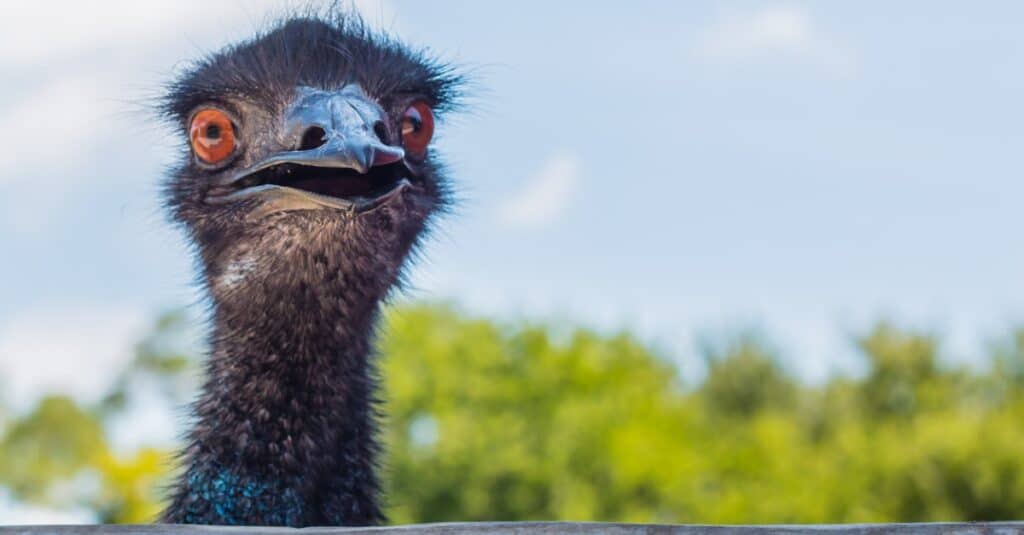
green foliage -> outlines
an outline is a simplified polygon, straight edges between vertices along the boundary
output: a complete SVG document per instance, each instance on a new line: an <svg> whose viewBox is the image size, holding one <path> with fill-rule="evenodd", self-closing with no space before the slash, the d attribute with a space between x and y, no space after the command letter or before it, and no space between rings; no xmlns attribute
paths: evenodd
<svg viewBox="0 0 1024 535"><path fill-rule="evenodd" d="M91 463L97 453L107 450L103 431L96 419L78 406L69 398L60 395L43 398L31 413L16 421L7 429L0 446L0 480L17 495L33 500L43 500L52 480L69 478Z"/></svg>
<svg viewBox="0 0 1024 535"><path fill-rule="evenodd" d="M836 378L818 388L801 385L786 374L774 352L757 336L744 335L707 348L708 377L693 389L682 389L674 367L628 335L601 336L581 329L566 337L538 326L511 328L461 317L448 308L414 307L393 311L382 347L388 404L389 492L393 521L572 519L618 521L740 523L972 520L1019 518L1024 514L1024 462L1016 451L1024 439L1024 397L1020 396L1024 366L1024 333L993 349L993 373L982 374L943 367L936 336L904 331L883 323L857 341L868 370L864 378Z"/></svg>
<svg viewBox="0 0 1024 535"><path fill-rule="evenodd" d="M181 311L160 316L151 333L136 345L135 357L119 375L107 395L94 407L84 407L65 396L48 396L39 401L35 409L0 428L0 486L7 486L15 498L23 501L60 507L83 506L96 510L99 521L113 523L139 523L152 521L161 508L162 491L172 467L172 452L148 448L126 453L115 451L107 441L108 422L133 403L132 385L159 389L170 404L183 404L193 388L186 383L198 360L183 350L187 343L187 323Z"/></svg>
<svg viewBox="0 0 1024 535"><path fill-rule="evenodd" d="M651 510L643 501L653 492L645 467L630 460L657 453L659 446L644 439L665 440L657 428L682 428L685 418L672 366L655 358L627 334L603 338L587 332L575 332L566 343L556 344L545 329L533 326L507 332L488 322L462 319L451 311L423 307L404 310L389 317L389 335L383 339L388 425L391 513L395 522L462 520L632 516ZM622 457L623 463L607 462Z"/></svg>
<svg viewBox="0 0 1024 535"><path fill-rule="evenodd" d="M766 344L753 335L747 334L729 342L724 349L709 347L705 349L705 359L708 369L708 374L701 388L701 393L709 407L724 414L748 417L761 410L792 408L798 390L792 380L786 377L774 354L768 350Z"/></svg>
<svg viewBox="0 0 1024 535"><path fill-rule="evenodd" d="M673 363L627 333L605 334L540 325L506 325L466 316L447 306L419 305L390 309L381 340L381 374L384 380L387 496L393 522L560 519L653 522L755 523L990 520L1024 517L1024 425L1024 329L991 346L989 368L957 369L946 364L939 337L882 323L855 341L866 366L862 377L836 377L821 385L805 386L788 374L776 352L758 336L745 335L706 345L707 376L697 385L684 386ZM172 404L184 401L195 386L196 350L188 348L184 318L175 314L162 317L103 402L87 408L64 396L47 397L27 414L8 414L0 425L0 482L18 499L38 503L92 507L105 522L145 522L160 509L160 485L167 482L169 451L115 452L108 444L109 422L132 404L139 385L159 389Z"/></svg>

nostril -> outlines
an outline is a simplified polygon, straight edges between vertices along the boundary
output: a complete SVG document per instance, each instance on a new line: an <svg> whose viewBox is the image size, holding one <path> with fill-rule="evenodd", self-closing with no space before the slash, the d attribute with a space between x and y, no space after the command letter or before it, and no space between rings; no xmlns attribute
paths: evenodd
<svg viewBox="0 0 1024 535"><path fill-rule="evenodd" d="M384 122L379 120L373 124L373 129L378 139L383 143L387 144L387 131L386 126Z"/></svg>
<svg viewBox="0 0 1024 535"><path fill-rule="evenodd" d="M314 149L323 145L326 143L326 133L323 128L314 126L306 130L302 138L299 150L309 150Z"/></svg>

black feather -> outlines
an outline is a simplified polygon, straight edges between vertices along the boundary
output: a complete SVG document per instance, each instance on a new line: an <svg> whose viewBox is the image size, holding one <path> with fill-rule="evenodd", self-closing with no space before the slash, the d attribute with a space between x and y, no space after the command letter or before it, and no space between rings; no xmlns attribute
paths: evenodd
<svg viewBox="0 0 1024 535"><path fill-rule="evenodd" d="M370 28L354 14L335 9L326 14L304 14L284 19L256 37L199 60L171 84L161 105L163 113L187 139L187 122L196 108L214 105L228 110L239 120L240 153L226 168L210 169L198 164L187 149L166 182L166 202L172 218L194 242L200 278L211 302L210 351L202 393L193 406L194 424L182 455L183 469L161 521L181 523L272 525L368 525L383 522L379 496L376 391L373 340L381 303L403 278L403 270L435 217L450 203L444 169L433 150L417 166L417 186L378 208L363 213L335 210L309 210L253 216L260 201L242 201L227 205L204 202L215 178L257 158L259 151L288 150L274 132L280 116L300 86L331 90L358 83L388 114L394 130L411 95L426 101L437 111L449 111L458 105L461 76L451 67Z"/></svg>

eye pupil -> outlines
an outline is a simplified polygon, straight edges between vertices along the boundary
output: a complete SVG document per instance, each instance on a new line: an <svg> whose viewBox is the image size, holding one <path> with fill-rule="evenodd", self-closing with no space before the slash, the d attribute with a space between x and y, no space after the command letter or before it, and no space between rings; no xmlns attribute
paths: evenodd
<svg viewBox="0 0 1024 535"><path fill-rule="evenodd" d="M206 127L205 137L212 139L217 139L221 137L221 127L215 124L212 124Z"/></svg>

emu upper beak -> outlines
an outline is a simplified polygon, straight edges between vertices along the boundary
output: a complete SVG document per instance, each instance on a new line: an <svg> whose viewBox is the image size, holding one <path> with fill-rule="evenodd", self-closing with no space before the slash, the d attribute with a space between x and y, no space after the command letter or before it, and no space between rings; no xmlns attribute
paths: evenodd
<svg viewBox="0 0 1024 535"><path fill-rule="evenodd" d="M405 154L403 148L386 145L381 141L375 129L382 128L387 118L379 106L367 97L360 86L352 84L337 92L327 92L300 86L296 101L288 115L286 129L293 135L304 136L313 131L323 132L322 145L308 150L291 152L275 156L271 160L327 167L347 167L365 174L373 166L384 165L402 160Z"/></svg>
<svg viewBox="0 0 1024 535"><path fill-rule="evenodd" d="M283 136L288 144L300 148L274 154L215 181L213 187L227 194L209 196L210 202L226 202L257 194L264 198L270 211L316 208L359 208L408 183L404 178L377 169L404 160L405 152L401 147L388 145L382 141L379 132L386 127L387 115L357 84L351 84L338 91L327 91L305 87L297 88L295 102L284 112ZM366 191L346 194L345 180L371 184ZM282 170L288 177L276 177L274 173Z"/></svg>

